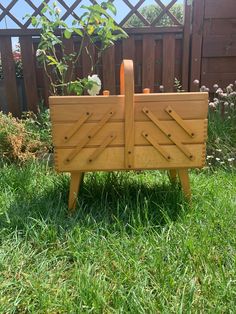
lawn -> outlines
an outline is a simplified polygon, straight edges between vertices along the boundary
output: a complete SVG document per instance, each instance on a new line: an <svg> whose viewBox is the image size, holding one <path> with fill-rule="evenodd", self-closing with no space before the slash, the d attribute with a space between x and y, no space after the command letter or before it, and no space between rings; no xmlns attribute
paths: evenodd
<svg viewBox="0 0 236 314"><path fill-rule="evenodd" d="M69 177L64 174L56 174L48 165L36 162L29 162L23 166L3 164L0 169L0 289L0 313L235 313L236 303L236 171L219 168L215 171L207 169L191 172L191 179L193 196L191 205L184 202L179 186L171 186L165 173L156 171L148 172L110 173L87 174L80 193L76 215L67 217L67 194L69 186Z"/></svg>

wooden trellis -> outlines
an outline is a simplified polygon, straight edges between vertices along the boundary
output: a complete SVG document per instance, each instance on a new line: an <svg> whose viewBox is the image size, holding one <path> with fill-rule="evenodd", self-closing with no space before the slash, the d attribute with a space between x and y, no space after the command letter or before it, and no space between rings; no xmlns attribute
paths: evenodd
<svg viewBox="0 0 236 314"><path fill-rule="evenodd" d="M142 5L145 4L145 0L140 0L134 5L128 0L119 0L127 6L128 11L125 16L119 24L122 28L131 16L135 15L142 22L144 26L149 27L156 26L163 16L167 15L173 23L173 25L181 25L181 23L170 11L174 4L176 4L177 0L173 0L167 5L163 4L162 0L155 0L156 4L161 8L160 14L151 22L146 19L139 11ZM22 16L17 17L11 12L14 7L18 2L19 0L13 0L6 6L0 3L0 9L3 11L0 15L0 22L8 17L21 29L26 29L30 26L31 22L30 17L22 21ZM65 13L60 18L65 21L69 16L79 20L79 16L77 12L79 8L83 3L83 0L76 0L72 5L68 5L65 0L57 0L58 4L64 9L65 9ZM44 15L41 11L43 7L43 2L37 7L33 0L20 0L22 2L24 1L33 11L31 15L33 16ZM95 4L98 2L95 0L89 0L91 4ZM45 3L49 3L50 0L44 0ZM114 0L111 1L114 2Z"/></svg>

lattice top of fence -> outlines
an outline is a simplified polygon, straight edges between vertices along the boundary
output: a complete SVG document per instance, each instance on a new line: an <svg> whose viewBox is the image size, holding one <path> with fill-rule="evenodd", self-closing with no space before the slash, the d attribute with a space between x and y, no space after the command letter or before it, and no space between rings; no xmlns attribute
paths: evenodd
<svg viewBox="0 0 236 314"><path fill-rule="evenodd" d="M155 12L151 19L144 16L145 6L150 5L150 1L140 0L111 0L117 8L118 13L114 20L122 27L129 27L134 26L143 27L153 27L165 24L165 26L170 25L183 25L183 5L179 4L179 0L169 0L169 4L163 4L164 0L153 0L151 4L153 5ZM0 6L0 29L10 28L11 29L17 28L24 29L31 28L31 23L30 18L23 19L23 15L27 13L33 16L42 15L43 0L9 0L7 1L1 1ZM100 0L56 0L61 10L61 19L69 23L74 19L79 19L79 17L82 12L81 5L99 4L103 1ZM45 3L52 4L53 0L44 0Z"/></svg>

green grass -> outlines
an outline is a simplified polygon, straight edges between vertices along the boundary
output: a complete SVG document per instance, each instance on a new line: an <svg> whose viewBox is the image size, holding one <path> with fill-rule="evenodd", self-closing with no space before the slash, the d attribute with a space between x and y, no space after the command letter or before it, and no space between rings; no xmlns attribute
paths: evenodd
<svg viewBox="0 0 236 314"><path fill-rule="evenodd" d="M110 173L88 174L82 187L76 213L73 217L67 217L67 208L68 176L56 174L47 166L36 163L30 163L22 167L14 165L1 165L0 174L0 313L235 313L236 303L236 175L235 171L220 169L214 172L207 170L191 172L191 178L193 194L192 204L188 205L183 199L179 188L170 185L165 174L160 172L122 173Z"/></svg>

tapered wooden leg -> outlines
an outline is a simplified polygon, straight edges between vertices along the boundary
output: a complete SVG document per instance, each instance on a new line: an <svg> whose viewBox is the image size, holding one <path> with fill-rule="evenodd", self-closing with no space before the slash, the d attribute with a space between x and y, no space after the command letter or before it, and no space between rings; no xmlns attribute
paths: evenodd
<svg viewBox="0 0 236 314"><path fill-rule="evenodd" d="M68 205L70 212L74 211L76 206L76 201L78 193L81 183L83 179L84 173L82 172L71 172L71 180L70 184L69 199L69 203Z"/></svg>
<svg viewBox="0 0 236 314"><path fill-rule="evenodd" d="M191 191L189 179L188 169L178 169L178 173L181 184L183 191L184 194L186 198L190 199L191 197Z"/></svg>
<svg viewBox="0 0 236 314"><path fill-rule="evenodd" d="M171 182L172 183L176 183L177 179L177 170L175 169L171 169L169 170L168 171L168 175Z"/></svg>

